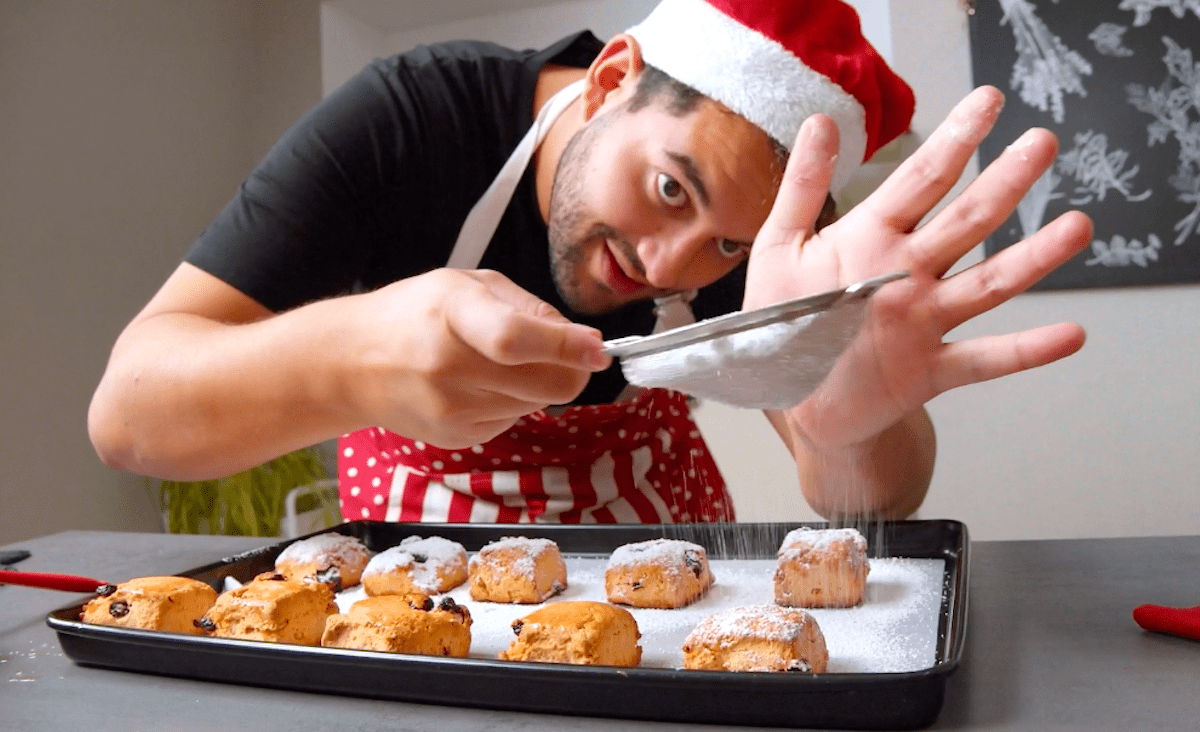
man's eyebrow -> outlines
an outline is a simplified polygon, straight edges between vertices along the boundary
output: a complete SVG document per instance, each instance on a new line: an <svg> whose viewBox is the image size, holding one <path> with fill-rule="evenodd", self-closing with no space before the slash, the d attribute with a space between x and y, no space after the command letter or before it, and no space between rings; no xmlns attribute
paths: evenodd
<svg viewBox="0 0 1200 732"><path fill-rule="evenodd" d="M702 206L707 209L710 205L709 194L691 157L680 153L666 151L667 156L682 168L685 176L693 186ZM748 249L753 242L745 242L729 240Z"/></svg>
<svg viewBox="0 0 1200 732"><path fill-rule="evenodd" d="M667 156L678 165L680 166L683 171L685 176L695 190L700 202L704 208L708 208L710 204L710 199L706 186L701 178L698 170L690 156L676 152L666 151Z"/></svg>

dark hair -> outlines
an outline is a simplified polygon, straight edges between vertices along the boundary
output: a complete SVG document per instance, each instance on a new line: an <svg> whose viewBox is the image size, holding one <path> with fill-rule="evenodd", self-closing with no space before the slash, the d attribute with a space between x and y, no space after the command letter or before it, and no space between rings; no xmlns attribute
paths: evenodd
<svg viewBox="0 0 1200 732"><path fill-rule="evenodd" d="M628 111L637 112L662 98L665 110L673 116L682 117L693 112L706 97L695 89L675 79L656 67L645 63L638 80L638 84L628 102Z"/></svg>
<svg viewBox="0 0 1200 732"><path fill-rule="evenodd" d="M662 104L663 109L673 116L682 117L694 112L707 97L692 87L677 80L651 64L644 64L633 94L627 102L627 111L636 112L658 102ZM815 226L818 231L837 219L836 201L828 194ZM787 147L772 137L767 136L776 155L780 173L786 168L790 153Z"/></svg>

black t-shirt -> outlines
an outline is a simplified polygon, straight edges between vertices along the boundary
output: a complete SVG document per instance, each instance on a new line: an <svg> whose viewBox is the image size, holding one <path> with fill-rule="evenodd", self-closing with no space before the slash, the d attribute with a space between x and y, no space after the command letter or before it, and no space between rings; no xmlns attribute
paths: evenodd
<svg viewBox="0 0 1200 732"><path fill-rule="evenodd" d="M322 298L374 289L445 265L467 213L481 196L533 122L534 93L539 71L547 63L587 68L603 45L590 32L581 32L540 51L518 51L483 42L458 41L425 46L371 63L293 125L262 160L217 218L188 251L185 260L228 283L277 313ZM494 269L576 321L599 328L606 338L649 333L655 323L650 303L638 303L603 316L587 317L571 312L555 289L550 268L546 227L537 205L532 165L525 174L479 266ZM692 306L700 319L740 308L745 266L701 292ZM609 403L625 385L617 365L593 377L576 404Z"/></svg>

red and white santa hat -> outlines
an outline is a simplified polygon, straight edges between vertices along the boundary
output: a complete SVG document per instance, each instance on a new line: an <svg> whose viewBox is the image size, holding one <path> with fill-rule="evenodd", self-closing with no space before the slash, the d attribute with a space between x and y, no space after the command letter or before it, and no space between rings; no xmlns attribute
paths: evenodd
<svg viewBox="0 0 1200 732"><path fill-rule="evenodd" d="M627 31L638 41L644 61L746 118L790 150L802 122L813 113L825 113L837 123L840 135L840 152L831 190L840 190L863 161L908 129L916 102L911 89L886 63L863 36L857 11L840 0L663 0L644 21Z"/></svg>

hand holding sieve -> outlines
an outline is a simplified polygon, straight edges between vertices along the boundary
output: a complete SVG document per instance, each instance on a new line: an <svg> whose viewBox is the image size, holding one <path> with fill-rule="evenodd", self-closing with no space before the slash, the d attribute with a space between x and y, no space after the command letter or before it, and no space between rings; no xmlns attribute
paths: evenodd
<svg viewBox="0 0 1200 732"><path fill-rule="evenodd" d="M895 272L837 289L784 302L751 311L732 313L648 336L633 336L604 342L606 352L620 359L622 371L631 384L646 387L666 388L737 407L761 409L788 409L800 403L817 388L858 332L865 318L867 301L882 285L908 276L908 272Z"/></svg>

